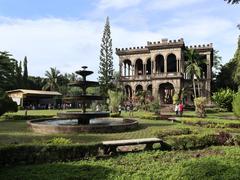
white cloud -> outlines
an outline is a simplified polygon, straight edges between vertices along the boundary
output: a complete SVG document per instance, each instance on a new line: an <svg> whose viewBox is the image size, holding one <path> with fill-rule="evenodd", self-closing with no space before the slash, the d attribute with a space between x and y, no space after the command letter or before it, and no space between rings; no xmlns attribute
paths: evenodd
<svg viewBox="0 0 240 180"><path fill-rule="evenodd" d="M26 55L29 61L29 73L35 75L43 75L45 71L49 69L49 67L55 67L64 72L72 72L78 69L83 65L87 65L96 70L98 66L98 58L100 42L102 31L102 24L97 22L66 20L57 19L49 18L51 19L25 20L19 19L6 22L0 25L0 38L1 40L0 49L9 51L18 59L22 59Z"/></svg>
<svg viewBox="0 0 240 180"><path fill-rule="evenodd" d="M29 73L33 75L39 75L43 76L45 72L50 67L56 67L62 72L73 72L79 69L82 65L86 65L95 72L91 79L98 76L99 55L101 39L104 25L104 22L100 22L91 20L71 20L51 18L47 18L34 20L2 18L0 16L0 51L6 50L13 54L16 59L23 59L25 55L29 58ZM135 28L131 30L113 23L111 24L111 28L113 43L113 51L116 48L136 46L145 46L147 41L157 41L163 38L175 39L178 38L184 38L186 45L200 44L213 42L215 47L222 53L224 59L228 59L233 55L238 31L235 27L235 24L225 19L210 17L203 17L195 22L195 18L189 19L185 19L183 24L181 19L176 19L160 24L158 30L152 31L147 29ZM115 69L118 70L118 58L114 54L114 61ZM237 31L232 31L233 27Z"/></svg>
<svg viewBox="0 0 240 180"><path fill-rule="evenodd" d="M100 0L99 4L97 4L98 8L102 9L106 9L111 8L120 9L128 7L131 7L139 4L142 0Z"/></svg>
<svg viewBox="0 0 240 180"><path fill-rule="evenodd" d="M147 6L148 9L161 10L167 10L175 8L182 6L190 5L196 3L198 3L206 0L151 0L153 1L148 1Z"/></svg>

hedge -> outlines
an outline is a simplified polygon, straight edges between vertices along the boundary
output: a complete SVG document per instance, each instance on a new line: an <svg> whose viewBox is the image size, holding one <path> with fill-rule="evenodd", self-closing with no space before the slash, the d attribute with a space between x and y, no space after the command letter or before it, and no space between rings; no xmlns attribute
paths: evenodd
<svg viewBox="0 0 240 180"><path fill-rule="evenodd" d="M233 136L230 134L226 132L219 132L218 134L214 134L196 135L188 135L176 136L168 138L167 142L170 147L171 147L171 150L187 150L200 149L205 148L211 146L233 145L240 145L240 136Z"/></svg>
<svg viewBox="0 0 240 180"><path fill-rule="evenodd" d="M69 161L78 160L91 156L97 156L99 152L100 144L78 145L35 145L31 144L27 145L23 145L15 145L5 146L0 148L0 166L12 165L25 164L34 164L47 163L61 161Z"/></svg>
<svg viewBox="0 0 240 180"><path fill-rule="evenodd" d="M228 120L214 119L210 119L194 118L182 118L182 123L190 125L196 125L205 127L210 128L240 128L240 121L236 120Z"/></svg>

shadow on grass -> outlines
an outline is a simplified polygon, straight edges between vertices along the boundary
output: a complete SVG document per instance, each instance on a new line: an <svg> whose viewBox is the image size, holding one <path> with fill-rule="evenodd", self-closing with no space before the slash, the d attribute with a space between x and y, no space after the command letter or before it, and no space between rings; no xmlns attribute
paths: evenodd
<svg viewBox="0 0 240 180"><path fill-rule="evenodd" d="M30 179L28 180L35 179L33 180L40 179L77 179L107 179L109 175L110 174L114 174L116 170L110 169L112 168L97 165L77 164L62 164L58 163L56 164L47 164L39 165L23 166L19 166L8 168L1 168L0 173L0 178L1 180L10 179Z"/></svg>
<svg viewBox="0 0 240 180"><path fill-rule="evenodd" d="M225 162L226 161L219 158L204 158L202 159L196 159L184 162L180 164L179 163L179 168L175 167L170 170L171 175L170 179L177 179L181 177L181 178L186 179L235 179L240 179L240 172L239 170L240 166L237 160ZM178 169L177 171L175 170Z"/></svg>

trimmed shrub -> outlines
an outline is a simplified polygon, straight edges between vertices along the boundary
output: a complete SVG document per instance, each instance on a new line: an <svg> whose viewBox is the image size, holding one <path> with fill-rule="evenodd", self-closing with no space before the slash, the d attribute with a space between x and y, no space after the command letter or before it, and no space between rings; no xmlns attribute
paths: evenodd
<svg viewBox="0 0 240 180"><path fill-rule="evenodd" d="M0 92L0 116L4 114L6 112L17 112L18 108L16 102L15 102L9 97L8 96L8 95L4 93L2 96Z"/></svg>
<svg viewBox="0 0 240 180"><path fill-rule="evenodd" d="M240 117L240 92L239 92L234 96L232 104L234 114L239 117Z"/></svg>
<svg viewBox="0 0 240 180"><path fill-rule="evenodd" d="M174 105L178 103L179 103L180 99L178 94L174 94L172 98L173 102Z"/></svg>
<svg viewBox="0 0 240 180"><path fill-rule="evenodd" d="M217 92L213 93L212 100L216 103L218 107L226 109L229 111L232 111L232 106L233 98L235 94L231 89L222 89Z"/></svg>
<svg viewBox="0 0 240 180"><path fill-rule="evenodd" d="M232 138L230 134L225 132L221 132L218 134L214 134L196 135L185 135L172 137L168 138L168 144L171 146L172 150L180 150L199 149L204 148L215 145L227 145L229 140Z"/></svg>
<svg viewBox="0 0 240 180"><path fill-rule="evenodd" d="M150 112L159 113L160 109L160 105L159 100L154 100L150 102L146 105L149 106L147 108Z"/></svg>
<svg viewBox="0 0 240 180"><path fill-rule="evenodd" d="M10 165L25 164L35 164L46 163L62 161L69 161L78 160L91 156L95 156L99 154L98 150L100 146L100 144L92 144L88 145L14 145L3 147L0 148L0 166Z"/></svg>
<svg viewBox="0 0 240 180"><path fill-rule="evenodd" d="M56 137L52 139L47 142L48 144L57 145L64 145L71 144L72 143L70 139L65 138L61 137Z"/></svg>
<svg viewBox="0 0 240 180"><path fill-rule="evenodd" d="M204 97L199 97L194 99L195 111L198 117L202 117L202 118L206 116L205 111L205 106L207 102L207 99Z"/></svg>
<svg viewBox="0 0 240 180"><path fill-rule="evenodd" d="M123 99L123 95L122 91L114 91L110 90L108 91L109 99L109 107L110 111L114 113L118 112L118 108L121 103Z"/></svg>
<svg viewBox="0 0 240 180"><path fill-rule="evenodd" d="M189 129L191 128L180 128L178 129L170 129L169 131L169 129L156 133L156 136L159 138L163 138L167 136L171 136L182 135L190 134L193 132Z"/></svg>

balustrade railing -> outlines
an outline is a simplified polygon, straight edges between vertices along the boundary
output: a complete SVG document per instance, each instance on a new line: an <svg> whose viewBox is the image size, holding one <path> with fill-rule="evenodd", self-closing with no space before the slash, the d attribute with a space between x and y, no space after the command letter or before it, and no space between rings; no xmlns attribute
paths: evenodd
<svg viewBox="0 0 240 180"><path fill-rule="evenodd" d="M127 80L125 81L130 80L149 80L159 78L166 78L181 77L183 76L183 74L179 72L168 72L166 73L155 73L146 75L142 75L126 76L121 76L121 80Z"/></svg>

